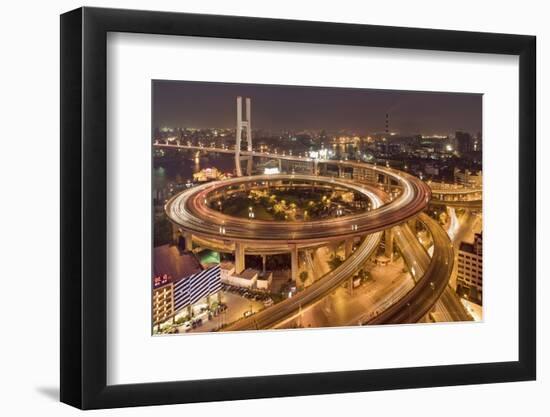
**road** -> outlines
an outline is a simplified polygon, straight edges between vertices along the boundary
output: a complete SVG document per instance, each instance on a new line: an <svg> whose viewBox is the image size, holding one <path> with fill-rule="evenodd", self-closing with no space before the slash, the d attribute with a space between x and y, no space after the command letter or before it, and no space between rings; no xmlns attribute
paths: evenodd
<svg viewBox="0 0 550 417"><path fill-rule="evenodd" d="M165 206L165 212L170 220L184 230L198 236L258 244L264 242L275 244L281 241L296 243L310 243L316 241L340 240L356 236L363 236L377 232L402 222L416 215L426 207L430 193L421 181L400 178L403 189L402 193L392 201L384 205L380 204L368 211L345 216L313 221L289 222L282 222L263 220L252 220L225 215L207 205L210 197L213 193L221 193L228 188L242 185L259 184L266 182L304 182L343 187L363 195L371 201L381 200L381 192L378 188L349 181L312 175L281 174L277 175L261 175L235 178L203 184L182 192L170 199Z"/></svg>
<svg viewBox="0 0 550 417"><path fill-rule="evenodd" d="M310 307L304 309L285 320L277 324L274 328L280 329L301 327L308 328L347 326L353 326L364 322L370 317L387 308L388 304L397 300L406 294L415 285L409 273L402 273L403 261L401 257L397 262L384 266L375 266L369 271L372 279L350 293L348 288L340 287Z"/></svg>
<svg viewBox="0 0 550 417"><path fill-rule="evenodd" d="M362 267L365 262L376 250L382 235L382 231L377 233L367 236L361 244L351 256L340 266L327 274L305 289L294 296L247 318L241 320L223 329L225 331L249 330L269 328L288 317L316 302L339 287L340 285L351 277Z"/></svg>
<svg viewBox="0 0 550 417"><path fill-rule="evenodd" d="M333 164L341 166L371 170L393 180L401 190L400 194L387 204L381 205L380 193L371 187L349 181L312 175L263 175L237 178L206 184L183 192L170 199L165 208L168 217L184 229L200 236L219 238L223 229L223 239L260 244L265 242L269 245L283 241L288 243L339 240L355 236L367 236L354 254L340 266L297 295L255 315L231 325L227 330L243 330L269 327L316 302L336 288L355 273L375 250L381 236L380 231L397 225L404 237L396 239L406 261L411 263L411 270L418 284L402 298L372 320L368 324L417 322L428 312L446 290L454 261L452 247L446 234L440 226L425 214L418 215L431 232L434 243L434 250L431 262L422 245L410 244L417 241L406 226L398 226L423 211L430 199L431 191L425 183L414 176L386 167L379 167L359 162L350 161L314 160L297 156L272 154L250 151L241 151L241 155ZM210 195L231 186L253 183L257 184L270 181L305 181L336 185L361 193L379 203L369 212L314 222L273 222L256 220L252 221L226 216L208 207L207 203ZM233 153L235 150L197 147L203 151ZM186 148L178 145L158 145L163 147Z"/></svg>
<svg viewBox="0 0 550 417"><path fill-rule="evenodd" d="M425 270L411 291L379 315L367 321L366 324L390 324L415 323L421 320L431 309L446 290L454 262L454 254L452 246L446 233L438 223L422 212L418 218L427 228L431 234L434 242L433 256L426 266L426 258L430 259L425 250L419 242L418 245L411 244L406 251L411 253L407 255L403 254L405 260L414 258L413 265ZM396 240L401 239L398 234ZM414 242L408 238L409 243Z"/></svg>
<svg viewBox="0 0 550 417"><path fill-rule="evenodd" d="M397 232L395 237L402 254L414 277L422 277L428 270L430 264L433 260L433 254L430 261L429 253L418 240L410 229L408 225L404 225L399 228L401 233ZM435 311L440 312L439 316L445 321L468 321L472 319L467 313L455 292L451 286L447 285L442 294L435 304ZM450 275L448 279L450 285L456 270L457 261L454 244L451 249L453 253L453 261ZM436 229L439 234L443 229L433 220L426 215L425 218L430 220L429 224L433 227L428 227L431 234ZM458 229L453 224L460 224L457 218L453 221L452 212L451 214L451 228ZM435 248L438 243L434 241L437 244L430 248L432 252L435 252ZM447 241L448 245L453 242Z"/></svg>

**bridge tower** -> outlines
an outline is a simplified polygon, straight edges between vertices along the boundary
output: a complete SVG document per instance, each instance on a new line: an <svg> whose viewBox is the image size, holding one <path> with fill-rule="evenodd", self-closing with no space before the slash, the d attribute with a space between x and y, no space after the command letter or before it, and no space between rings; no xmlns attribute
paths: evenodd
<svg viewBox="0 0 550 417"><path fill-rule="evenodd" d="M235 157L236 170L237 176L242 176L240 150L241 152L241 144L243 135L243 131L245 131L245 137L247 144L246 150L252 152L251 117L251 98L245 98L245 118L243 121L243 115L242 96L237 96L237 121L236 134ZM252 174L252 156L248 156L247 172L248 176Z"/></svg>

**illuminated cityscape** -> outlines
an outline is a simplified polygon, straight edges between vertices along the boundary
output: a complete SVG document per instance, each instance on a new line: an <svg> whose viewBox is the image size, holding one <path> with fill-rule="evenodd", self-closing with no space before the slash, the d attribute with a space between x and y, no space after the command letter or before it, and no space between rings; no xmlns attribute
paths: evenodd
<svg viewBox="0 0 550 417"><path fill-rule="evenodd" d="M153 81L153 223L152 330L154 334L306 328L473 321L482 321L482 174L481 95L444 93L166 81Z"/></svg>

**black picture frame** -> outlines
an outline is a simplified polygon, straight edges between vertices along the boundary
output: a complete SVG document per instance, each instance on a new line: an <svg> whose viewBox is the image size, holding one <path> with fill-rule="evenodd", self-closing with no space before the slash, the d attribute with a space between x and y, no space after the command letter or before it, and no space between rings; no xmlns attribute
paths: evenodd
<svg viewBox="0 0 550 417"><path fill-rule="evenodd" d="M79 408L87 409L291 396L533 380L536 376L536 118L536 38L532 36L288 20L96 8L85 7L61 15L61 348L61 401ZM264 376L107 386L107 304L106 244L107 234L107 172L106 49L108 32L120 32L328 44L517 55L519 59L519 295L519 361L489 363Z"/></svg>

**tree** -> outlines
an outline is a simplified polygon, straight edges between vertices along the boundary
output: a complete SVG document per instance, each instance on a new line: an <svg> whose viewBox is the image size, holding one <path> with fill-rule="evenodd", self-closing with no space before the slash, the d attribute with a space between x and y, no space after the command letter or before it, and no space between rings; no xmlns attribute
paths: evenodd
<svg viewBox="0 0 550 417"><path fill-rule="evenodd" d="M343 263L343 259L340 256L336 255L332 255L331 259L328 262L329 265L332 270L336 269L337 268Z"/></svg>

